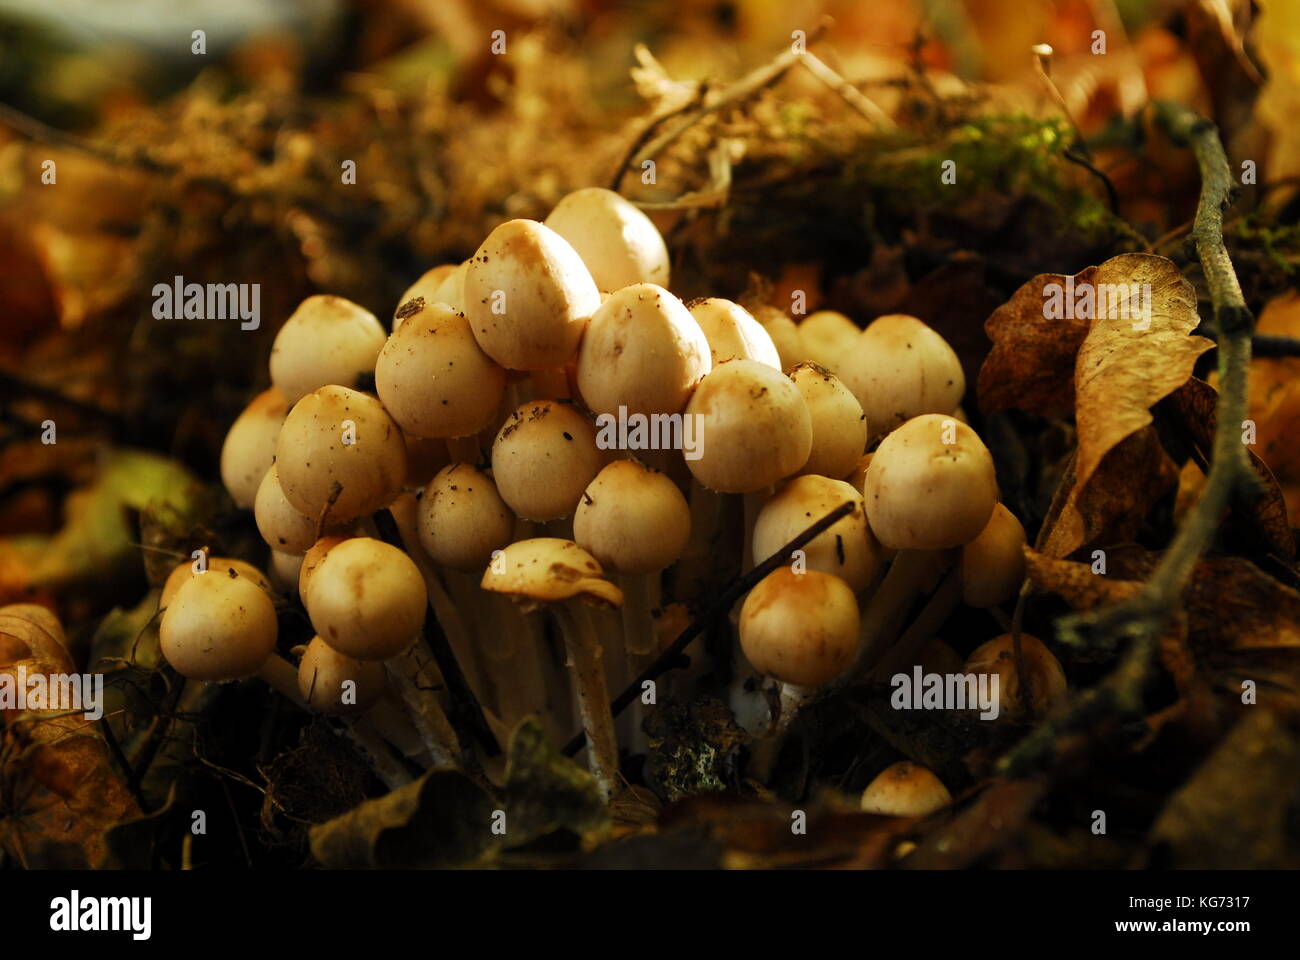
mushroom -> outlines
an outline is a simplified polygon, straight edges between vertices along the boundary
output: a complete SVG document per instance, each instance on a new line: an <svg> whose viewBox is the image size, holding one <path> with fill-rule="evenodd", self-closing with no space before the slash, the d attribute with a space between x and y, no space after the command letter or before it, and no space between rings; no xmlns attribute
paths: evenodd
<svg viewBox="0 0 1300 960"><path fill-rule="evenodd" d="M258 488L266 471L274 461L278 436L288 410L288 404L280 391L273 387L258 394L238 416L227 433L220 453L220 473L223 484L238 508L249 509L253 507Z"/></svg>
<svg viewBox="0 0 1300 960"><path fill-rule="evenodd" d="M271 379L289 404L326 385L353 387L360 375L370 374L387 335L375 316L357 304L339 296L313 295L303 301L280 329L273 344L269 362Z"/></svg>
<svg viewBox="0 0 1300 960"><path fill-rule="evenodd" d="M594 312L579 347L576 371L577 386L587 407L597 413L617 415L621 407L634 414L677 414L684 408L694 386L711 369L710 346L703 330L681 301L660 286L642 282L616 291Z"/></svg>
<svg viewBox="0 0 1300 960"><path fill-rule="evenodd" d="M740 645L748 662L759 672L779 681L780 707L769 734L779 738L788 728L799 708L820 688L839 678L852 665L858 644L859 618L857 603L851 588L839 577L817 571L798 573L783 565L761 580L748 594L741 609L739 624Z"/></svg>
<svg viewBox="0 0 1300 960"><path fill-rule="evenodd" d="M499 495L520 518L538 522L562 519L573 513L586 487L605 464L607 457L597 445L595 430L590 420L571 405L556 401L537 401L523 404L513 412L497 434L491 453L493 473Z"/></svg>
<svg viewBox="0 0 1300 960"><path fill-rule="evenodd" d="M950 415L958 405L965 390L965 379L958 356L938 333L916 317L894 314L879 317L863 330L849 352L841 358L837 372L862 405L874 437L883 436L906 421L924 414Z"/></svg>
<svg viewBox="0 0 1300 960"><path fill-rule="evenodd" d="M629 660L655 652L651 596L653 584L664 569L679 559L690 535L690 508L680 490L668 477L631 460L618 460L605 467L586 488L574 517L574 540L593 555L602 566L618 573L624 596L622 609L625 646Z"/></svg>
<svg viewBox="0 0 1300 960"><path fill-rule="evenodd" d="M452 302L441 298L439 294L443 293L449 279L453 277L460 268L460 264L443 264L434 267L427 271L400 296L392 321L392 328L394 332L401 326L406 316L402 309L409 301L419 298L428 303L445 303L451 306Z"/></svg>
<svg viewBox="0 0 1300 960"><path fill-rule="evenodd" d="M407 474L406 451L401 431L377 398L339 385L326 385L301 398L288 414L277 443L276 469L284 496L294 508L323 524L343 523L386 506L400 491Z"/></svg>
<svg viewBox="0 0 1300 960"><path fill-rule="evenodd" d="M572 192L560 201L543 223L571 244L587 267L599 290L611 292L636 283L649 282L665 287L669 285L670 265L669 254L662 236L651 220L639 209L614 191L596 187L588 187Z"/></svg>
<svg viewBox="0 0 1300 960"><path fill-rule="evenodd" d="M354 659L337 651L316 635L306 647L299 664L297 675L298 689L305 703L312 709L324 714L345 715L363 713L380 700L387 689L385 670L381 663Z"/></svg>
<svg viewBox="0 0 1300 960"><path fill-rule="evenodd" d="M900 817L925 817L951 805L953 798L948 790L935 774L925 767L910 761L900 761L889 766L870 782L863 792L860 805L862 811L873 814Z"/></svg>
<svg viewBox="0 0 1300 960"><path fill-rule="evenodd" d="M846 482L809 474L792 479L764 504L757 516L753 534L752 559L755 564L762 562L820 518L846 502L854 503L854 510L802 547L803 568L835 575L846 582L856 594L876 580L883 566L881 549L869 527L861 495Z"/></svg>
<svg viewBox="0 0 1300 960"><path fill-rule="evenodd" d="M295 508L285 497L279 481L277 466L272 463L259 486L254 507L254 516L258 530L266 544L274 550L300 556L313 546L318 538L318 522ZM340 525L332 525L323 532L333 534L341 532Z"/></svg>
<svg viewBox="0 0 1300 960"><path fill-rule="evenodd" d="M752 315L768 334L777 350L780 362L780 369L787 371L797 364L807 359L797 326L791 317L782 310L766 305L752 307Z"/></svg>
<svg viewBox="0 0 1300 960"><path fill-rule="evenodd" d="M811 361L840 376L844 373L841 368L849 356L862 331L850 318L836 311L822 310L808 315L797 327L804 355L801 359Z"/></svg>
<svg viewBox="0 0 1300 960"><path fill-rule="evenodd" d="M766 364L778 370L783 370L779 353L768 332L743 308L733 302L718 298L708 298L692 301L687 307L704 333L710 348L713 367L732 359L747 359Z"/></svg>
<svg viewBox="0 0 1300 960"><path fill-rule="evenodd" d="M998 680L998 720L1010 724L1024 724L1039 720L1066 699L1068 688L1064 672L1058 660L1042 642L1033 636L1021 633L1020 648L1026 685L1022 687L1022 674L1018 667L1013 634L1003 634L977 647L966 660L964 671L969 673L996 675Z"/></svg>
<svg viewBox="0 0 1300 960"><path fill-rule="evenodd" d="M490 563L480 583L483 589L510 596L528 611L546 606L560 624L574 673L574 682L589 749L590 767L607 801L613 795L618 777L618 751L603 665L601 647L585 604L601 604L617 607L624 601L620 590L603 577L604 570L592 556L572 541L550 538L537 538L515 542Z"/></svg>
<svg viewBox="0 0 1300 960"><path fill-rule="evenodd" d="M871 529L882 545L898 551L883 583L874 594L863 617L863 637L854 677L866 671L895 637L902 620L920 592L940 578L951 562L947 552L975 539L991 518L998 494L993 460L974 430L948 416L929 414L911 419L889 434L877 448L866 472L863 488L865 508Z"/></svg>
<svg viewBox="0 0 1300 960"><path fill-rule="evenodd" d="M848 388L824 367L809 363L800 363L788 373L802 396L809 411L812 431L812 448L803 472L839 479L851 476L862 457L868 438L868 424L860 403Z"/></svg>
<svg viewBox="0 0 1300 960"><path fill-rule="evenodd" d="M444 304L429 303L419 298L408 301L399 312L406 322L389 337L375 364L376 391L385 408L405 433L424 438L456 438L472 436L492 424L505 391L506 372L481 350L465 317Z"/></svg>
<svg viewBox="0 0 1300 960"><path fill-rule="evenodd" d="M562 366L573 356L588 318L600 305L600 296L589 271L573 247L556 232L536 221L515 219L495 227L471 259L464 278L465 306L475 337L486 354L505 368L528 371Z"/></svg>
<svg viewBox="0 0 1300 960"><path fill-rule="evenodd" d="M159 634L162 654L177 672L188 678L212 682L226 682L263 674L279 690L281 676L279 671L264 669L274 655L278 629L274 605L267 591L252 579L229 572L211 570L184 580L176 590L163 612ZM296 686L290 695L297 699Z"/></svg>
<svg viewBox="0 0 1300 960"><path fill-rule="evenodd" d="M202 573L215 572L247 579L269 593L272 588L267 578L254 566L240 559L215 556L207 557ZM194 569L195 565L194 561L186 561L177 565L169 575L163 585L159 601L160 608L166 607L175 596L180 587L192 577L200 575L200 571Z"/></svg>
<svg viewBox="0 0 1300 960"><path fill-rule="evenodd" d="M963 602L972 607L983 608L998 606L1015 596L1025 577L1025 560L1023 549L1026 544L1025 531L1019 520L1002 504L998 502L980 535L962 547L960 560Z"/></svg>

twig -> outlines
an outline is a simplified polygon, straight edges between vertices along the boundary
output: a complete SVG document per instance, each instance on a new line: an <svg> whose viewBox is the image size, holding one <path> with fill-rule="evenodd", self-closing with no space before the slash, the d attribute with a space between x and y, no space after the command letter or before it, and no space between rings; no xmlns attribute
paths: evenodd
<svg viewBox="0 0 1300 960"><path fill-rule="evenodd" d="M787 562L791 552L800 548L852 511L854 506L853 502L846 502L827 514L746 574L736 579L678 636L676 640L627 687L611 704L611 713L616 717L641 695L644 683L652 681L678 665L685 649L719 617L725 617L737 600L778 567ZM579 752L586 742L585 733L579 733L565 745L564 754L571 756Z"/></svg>
<svg viewBox="0 0 1300 960"><path fill-rule="evenodd" d="M111 147L50 126L6 104L0 103L0 120L29 139L81 152L111 164L135 166L152 173L175 173L176 168L156 161L142 154L128 155Z"/></svg>
<svg viewBox="0 0 1300 960"><path fill-rule="evenodd" d="M886 130L896 129L896 124L883 109L832 68L813 53L805 51L799 61L812 75L825 84L857 111L879 128Z"/></svg>
<svg viewBox="0 0 1300 960"><path fill-rule="evenodd" d="M1114 606L1065 617L1058 624L1059 636L1066 642L1084 645L1090 637L1103 637L1126 652L1115 672L1034 731L1000 761L1000 769L1017 776L1039 766L1052 752L1061 734L1084 730L1103 717L1136 717L1142 709L1142 694L1162 634L1179 603L1194 567L1213 539L1220 517L1234 495L1258 497L1259 483L1240 438L1240 425L1246 414L1247 379L1253 322L1222 238L1223 211L1233 197L1233 178L1216 127L1186 107L1162 102L1156 105L1156 119L1174 142L1193 148L1202 177L1202 190L1191 235L1211 299L1219 345L1218 364L1221 384L1211 467L1201 494L1150 577L1136 595Z"/></svg>

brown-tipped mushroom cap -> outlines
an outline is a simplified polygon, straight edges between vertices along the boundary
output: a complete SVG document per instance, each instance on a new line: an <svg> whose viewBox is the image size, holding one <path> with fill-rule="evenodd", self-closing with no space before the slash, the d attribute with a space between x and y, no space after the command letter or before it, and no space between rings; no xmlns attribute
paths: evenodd
<svg viewBox="0 0 1300 960"><path fill-rule="evenodd" d="M976 538L987 523L998 497L994 466L990 453L972 429L948 416L929 414L911 419L887 436L875 452L864 479L864 498L870 526L880 542L889 548L938 550L961 546Z"/></svg>
<svg viewBox="0 0 1300 960"><path fill-rule="evenodd" d="M284 496L293 507L310 517L319 519L323 514L327 523L342 523L386 506L401 490L407 471L405 444L400 429L376 398L355 390L333 385L322 387L298 401L288 415L278 441L276 467Z"/></svg>
<svg viewBox="0 0 1300 960"><path fill-rule="evenodd" d="M297 586L299 596L303 598L307 597L310 579L330 550L339 544L350 538L350 535L325 535L313 545L302 558L302 562L299 567Z"/></svg>
<svg viewBox="0 0 1300 960"><path fill-rule="evenodd" d="M249 510L253 507L259 485L267 470L274 461L278 436L288 410L288 405L283 395L273 387L256 396L232 424L224 440L220 457L220 474L225 488L238 507Z"/></svg>
<svg viewBox="0 0 1300 960"><path fill-rule="evenodd" d="M574 539L603 565L623 574L648 574L664 569L680 557L690 534L690 511L686 499L671 479L633 460L618 460L606 466L585 490L574 517Z"/></svg>
<svg viewBox="0 0 1300 960"><path fill-rule="evenodd" d="M620 606L624 600L621 590L604 578L603 568L590 554L572 541L553 538L534 538L513 543L491 561L481 580L481 589L508 595L525 608L575 599L598 605Z"/></svg>
<svg viewBox="0 0 1300 960"><path fill-rule="evenodd" d="M457 438L475 434L492 424L505 389L506 372L481 350L465 317L444 304L430 303L418 298L408 301L400 311L404 323L391 335L378 356L375 367L376 390L385 408L405 433L427 438Z"/></svg>
<svg viewBox="0 0 1300 960"><path fill-rule="evenodd" d="M899 314L879 317L864 330L840 362L839 375L861 403L874 436L884 435L905 421L926 413L950 414L958 406L965 389L965 380L960 362L953 350L937 332L915 317Z"/></svg>
<svg viewBox="0 0 1300 960"><path fill-rule="evenodd" d="M418 298L428 303L449 303L438 296L447 280L461 267L457 264L442 264L427 271L401 295L394 311L392 328L395 332L410 313L402 309L408 302Z"/></svg>
<svg viewBox="0 0 1300 960"><path fill-rule="evenodd" d="M687 466L696 479L707 488L724 493L747 493L764 489L780 479L798 472L807 461L812 445L811 419L801 394L788 377L769 366L750 360L731 360L710 371L692 394L684 415L701 417L696 431L701 440L698 459L688 459Z"/></svg>
<svg viewBox="0 0 1300 960"><path fill-rule="evenodd" d="M1066 698L1068 689L1064 672L1058 660L1042 642L1033 636L1021 633L1020 637L1022 654L1029 692L1029 710L1023 704L1012 634L1004 634L977 647L967 659L964 669L968 673L998 675L999 722L1024 723L1040 719Z"/></svg>
<svg viewBox="0 0 1300 960"><path fill-rule="evenodd" d="M465 307L474 335L485 352L500 365L515 370L535 370L561 366L573 357L588 319L600 304L600 296L592 277L573 247L565 239L543 224L528 220L510 220L494 229L471 259L464 278Z"/></svg>
<svg viewBox="0 0 1300 960"><path fill-rule="evenodd" d="M803 472L837 478L849 477L863 455L868 436L868 424L859 402L843 383L825 368L815 364L804 363L796 365L789 373L808 407L812 429L812 448Z"/></svg>
<svg viewBox="0 0 1300 960"><path fill-rule="evenodd" d="M304 699L313 710L329 715L346 715L364 712L381 698L386 688L386 672L382 663L374 661L360 661L338 652L318 636L311 640L303 654L298 671L298 688Z"/></svg>
<svg viewBox="0 0 1300 960"><path fill-rule="evenodd" d="M802 687L819 687L839 677L852 664L858 647L859 615L855 596L847 584L838 577L815 571L795 573L788 567L781 567L760 581L747 596L741 610L739 625L740 642L746 657L756 670L783 682Z"/></svg>
<svg viewBox="0 0 1300 960"><path fill-rule="evenodd" d="M160 643L162 654L178 673L193 680L220 682L241 679L254 675L274 652L277 634L276 610L268 593L252 579L211 572L192 577L182 584L164 611L160 625Z"/></svg>
<svg viewBox="0 0 1300 960"><path fill-rule="evenodd" d="M625 406L630 414L680 413L695 385L712 367L708 340L693 316L675 296L654 284L644 283L626 287L612 294L593 314L579 348L576 380L584 401L593 412L617 415L619 406Z"/></svg>
<svg viewBox="0 0 1300 960"><path fill-rule="evenodd" d="M169 575L163 585L159 602L160 607L166 607L175 596L180 587L192 577L202 575L237 576L249 579L269 593L272 589L267 577L256 567L240 559L216 556L210 556L206 562L207 566L203 574L198 574L194 569L194 561L187 560L177 565Z"/></svg>
<svg viewBox="0 0 1300 960"><path fill-rule="evenodd" d="M418 506L418 527L420 544L436 563L461 571L479 571L486 565L495 550L502 549L511 542L515 519L490 476L469 464L452 464L440 471L425 489Z"/></svg>
<svg viewBox="0 0 1300 960"><path fill-rule="evenodd" d="M861 334L861 330L849 317L835 311L823 310L808 315L797 327L804 355L803 359L814 362L841 376L841 367Z"/></svg>
<svg viewBox="0 0 1300 960"><path fill-rule="evenodd" d="M804 475L792 479L764 503L756 519L753 534L753 560L760 563L825 515L846 502L852 502L855 509L801 548L807 569L835 575L844 580L854 592L861 591L876 578L883 561L881 548L869 529L861 495L847 483L816 475Z"/></svg>
<svg viewBox="0 0 1300 960"><path fill-rule="evenodd" d="M405 552L385 542L359 536L342 541L329 550L307 580L302 598L316 633L339 652L358 660L387 660L413 644L424 621L427 598L425 584L418 568Z"/></svg>
<svg viewBox="0 0 1300 960"><path fill-rule="evenodd" d="M638 282L650 282L665 287L669 286L670 260L663 237L650 219L642 211L618 194L604 188L588 187L570 193L559 202L544 223L572 245L588 268L600 291L613 291Z"/></svg>
<svg viewBox="0 0 1300 960"><path fill-rule="evenodd" d="M313 295L303 301L281 328L275 339L270 356L270 373L272 381L290 405L316 389L331 384L353 388L359 376L373 371L376 358L385 341L386 333L376 317L362 307L344 298L330 295Z"/></svg>
<svg viewBox="0 0 1300 960"><path fill-rule="evenodd" d="M783 371L788 371L796 364L807 360L796 323L786 312L771 306L763 305L751 308L753 317L767 332L778 352L780 367Z"/></svg>
<svg viewBox="0 0 1300 960"><path fill-rule="evenodd" d="M953 799L949 791L934 773L921 765L908 761L902 761L893 764L880 773L863 791L860 806L864 812L888 816L915 817L927 816L950 805Z"/></svg>
<svg viewBox="0 0 1300 960"><path fill-rule="evenodd" d="M573 513L584 490L606 462L608 456L597 446L595 429L588 419L568 404L550 401L524 403L512 413L497 435L492 448L493 473L500 496L520 518L542 522L566 517Z"/></svg>
<svg viewBox="0 0 1300 960"><path fill-rule="evenodd" d="M254 516L258 530L266 544L275 550L297 555L303 555L317 541L317 521L298 510L286 499L279 481L277 468L274 464L267 471L259 488L254 506ZM340 532L339 525L329 525L323 531L332 534Z"/></svg>
<svg viewBox="0 0 1300 960"><path fill-rule="evenodd" d="M961 568L963 602L972 607L989 608L1006 602L1016 595L1024 579L1025 569L1024 547L1026 543L1025 531L1019 520L1000 502L995 507L986 525L977 538L963 546L960 560Z"/></svg>
<svg viewBox="0 0 1300 960"><path fill-rule="evenodd" d="M747 359L766 364L778 370L783 369L779 353L768 332L743 308L731 301L719 298L706 298L689 303L689 310L703 331L710 348L713 367L732 359Z"/></svg>

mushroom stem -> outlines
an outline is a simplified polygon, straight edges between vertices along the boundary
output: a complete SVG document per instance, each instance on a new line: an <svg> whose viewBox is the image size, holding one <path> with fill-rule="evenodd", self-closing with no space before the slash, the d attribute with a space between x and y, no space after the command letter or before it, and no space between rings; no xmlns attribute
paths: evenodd
<svg viewBox="0 0 1300 960"><path fill-rule="evenodd" d="M870 679L886 680L896 672L916 662L916 658L925 645L938 631L960 604L962 595L962 580L960 566L954 565L947 573L937 589L930 597L921 611L895 644L884 655L871 671Z"/></svg>
<svg viewBox="0 0 1300 960"><path fill-rule="evenodd" d="M753 548L754 529L759 515L765 502L773 492L773 487L769 486L759 491L743 494L743 514L744 530L743 551L741 561L741 574L747 573L754 567Z"/></svg>
<svg viewBox="0 0 1300 960"><path fill-rule="evenodd" d="M384 661L390 680L400 695L408 710L436 769L454 769L459 767L460 745L457 737L440 705L430 691L421 690L411 672L411 657L409 653Z"/></svg>
<svg viewBox="0 0 1300 960"><path fill-rule="evenodd" d="M752 749L749 765L752 778L764 783L769 780L792 726L794 719L805 704L813 698L814 688L781 682L778 686L778 700L777 711L765 736L755 742Z"/></svg>
<svg viewBox="0 0 1300 960"><path fill-rule="evenodd" d="M897 637L909 611L919 595L932 588L936 581L953 562L954 551L899 550L883 581L871 598L862 616L857 659L852 667L837 684L842 686L864 678Z"/></svg>
<svg viewBox="0 0 1300 960"><path fill-rule="evenodd" d="M411 782L412 777L391 754L383 737L376 733L365 717L345 719L346 734L370 764L374 771L390 790L399 788Z"/></svg>
<svg viewBox="0 0 1300 960"><path fill-rule="evenodd" d="M588 612L578 601L570 600L554 605L552 609L563 633L573 668L579 710L587 740L590 768L607 800L613 795L619 773L617 744L604 671L601 646Z"/></svg>
<svg viewBox="0 0 1300 960"><path fill-rule="evenodd" d="M298 680L298 671L280 655L273 653L258 670L256 675L263 680L277 692L304 710L309 708L299 689Z"/></svg>

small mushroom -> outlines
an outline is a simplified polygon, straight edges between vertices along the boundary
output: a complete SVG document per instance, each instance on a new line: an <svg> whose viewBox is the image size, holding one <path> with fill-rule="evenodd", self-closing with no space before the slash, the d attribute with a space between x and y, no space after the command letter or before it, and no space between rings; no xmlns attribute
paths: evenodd
<svg viewBox="0 0 1300 960"><path fill-rule="evenodd" d="M274 462L278 437L288 409L288 404L281 392L272 386L255 397L232 424L224 440L220 456L220 474L224 485L237 507L248 510L253 507L259 485L267 470Z"/></svg>
<svg viewBox="0 0 1300 960"><path fill-rule="evenodd" d="M465 307L474 335L485 353L503 367L514 370L531 371L562 366L573 357L587 321L600 305L600 296L589 271L573 247L561 235L536 221L515 219L495 227L471 259L464 278Z"/></svg>
<svg viewBox="0 0 1300 960"><path fill-rule="evenodd" d="M326 524L342 523L384 507L400 492L407 474L406 449L401 431L376 397L344 387L329 384L299 399L288 415L277 442L276 470L284 496L295 509Z"/></svg>
<svg viewBox="0 0 1300 960"><path fill-rule="evenodd" d="M655 284L640 283L617 290L594 312L579 347L575 380L585 404L594 412L618 415L620 406L634 414L675 414L681 411L698 381L711 370L710 344L693 316L675 296Z"/></svg>
<svg viewBox="0 0 1300 960"><path fill-rule="evenodd" d="M588 187L572 192L559 201L544 223L571 244L588 268L599 291L611 292L636 283L649 282L665 287L669 286L670 258L663 237L650 219L642 211L614 191L596 187Z"/></svg>
<svg viewBox="0 0 1300 960"><path fill-rule="evenodd" d="M860 803L861 810L868 813L896 817L925 817L951 805L953 798L948 790L935 774L925 767L911 761L900 761L889 766L870 782L863 792Z"/></svg>
<svg viewBox="0 0 1300 960"><path fill-rule="evenodd" d="M590 420L571 405L555 401L537 401L523 404L512 413L498 433L492 447L492 467L497 489L501 497L520 518L540 522L556 520L572 515L584 491L609 458L597 445L596 432Z"/></svg>
<svg viewBox="0 0 1300 960"><path fill-rule="evenodd" d="M286 498L279 481L277 468L274 463L267 471L259 487L254 507L254 515L257 528L263 539L273 550L300 556L313 546L318 538L318 521L296 509ZM339 525L332 525L323 532L333 534L341 532Z"/></svg>
<svg viewBox="0 0 1300 960"><path fill-rule="evenodd" d="M783 370L779 353L769 334L748 311L731 301L719 298L707 298L691 302L688 309L703 331L710 348L713 367L732 359L747 359L766 364L778 370Z"/></svg>
<svg viewBox="0 0 1300 960"><path fill-rule="evenodd" d="M512 543L490 563L481 581L483 589L511 596L527 611L546 607L560 624L574 673L574 683L588 743L590 767L607 800L613 795L619 776L617 743L604 672L601 647L585 605L621 606L624 597L617 587L604 578L604 570L592 556L572 541L550 538L536 538Z"/></svg>
<svg viewBox="0 0 1300 960"><path fill-rule="evenodd" d="M939 334L918 318L896 314L879 317L864 329L841 361L837 372L862 405L874 437L883 436L903 423L923 414L950 415L960 402L965 389L965 379L958 356Z"/></svg>
<svg viewBox="0 0 1300 960"><path fill-rule="evenodd" d="M159 634L162 654L177 672L191 679L213 682L226 682L255 676L274 654L277 636L276 614L270 595L260 584L248 578L210 570L203 574L192 576L180 585L163 612Z"/></svg>
<svg viewBox="0 0 1300 960"><path fill-rule="evenodd" d="M1025 576L1025 559L1023 549L1026 543L1025 531L1019 520L1002 504L998 502L980 535L962 547L961 558L962 601L971 607L986 608L997 606L1012 599L1019 590Z"/></svg>
<svg viewBox="0 0 1300 960"><path fill-rule="evenodd" d="M783 371L788 371L797 364L807 360L797 325L787 313L772 306L760 305L751 308L753 317L767 332L778 352L780 367Z"/></svg>
<svg viewBox="0 0 1300 960"><path fill-rule="evenodd" d="M381 403L405 434L426 438L456 438L472 436L492 424L505 390L506 372L481 350L471 330L469 320L445 304L411 300L402 309L404 323L388 338L375 364L375 386Z"/></svg>
<svg viewBox="0 0 1300 960"><path fill-rule="evenodd" d="M206 563L202 574L195 570L193 561L186 561L177 565L169 575L163 585L159 601L160 608L167 607L182 585L194 576L216 573L221 575L242 577L251 581L269 593L272 588L266 576L254 566L240 559L215 556L211 556L206 559Z"/></svg>
<svg viewBox="0 0 1300 960"><path fill-rule="evenodd" d="M1021 633L1020 643L1026 686L1022 687L1022 676L1018 667L1013 634L1004 634L977 647L966 660L964 671L968 673L996 675L998 679L998 721L1012 724L1024 724L1040 720L1066 699L1068 692L1066 677L1059 661L1041 641L1030 635Z"/></svg>
<svg viewBox="0 0 1300 960"><path fill-rule="evenodd" d="M272 381L290 405L326 384L352 388L360 375L371 373L386 337L384 329L375 316L357 304L339 296L315 295L304 300L284 324L275 338L270 357L270 373Z"/></svg>
<svg viewBox="0 0 1300 960"><path fill-rule="evenodd" d="M334 715L345 715L362 713L379 701L387 689L386 673L382 663L357 660L339 652L317 636L310 641L302 655L297 674L299 692L308 706L317 712Z"/></svg>
<svg viewBox="0 0 1300 960"><path fill-rule="evenodd" d="M790 370L789 375L802 396L809 411L812 433L811 453L802 471L838 479L848 477L853 473L863 455L869 432L866 417L858 400L840 380L823 367L809 363L801 363Z"/></svg>
<svg viewBox="0 0 1300 960"><path fill-rule="evenodd" d="M842 377L843 372L841 367L849 356L862 331L849 317L835 311L823 310L808 315L797 327L804 355L801 359L813 362Z"/></svg>
<svg viewBox="0 0 1300 960"><path fill-rule="evenodd" d="M394 333L401 325L409 312L402 310L409 302L418 298L427 303L444 303L451 306L451 302L440 297L448 280L454 276L462 266L458 264L443 264L434 267L427 271L401 295L397 303L392 321L392 329Z"/></svg>

